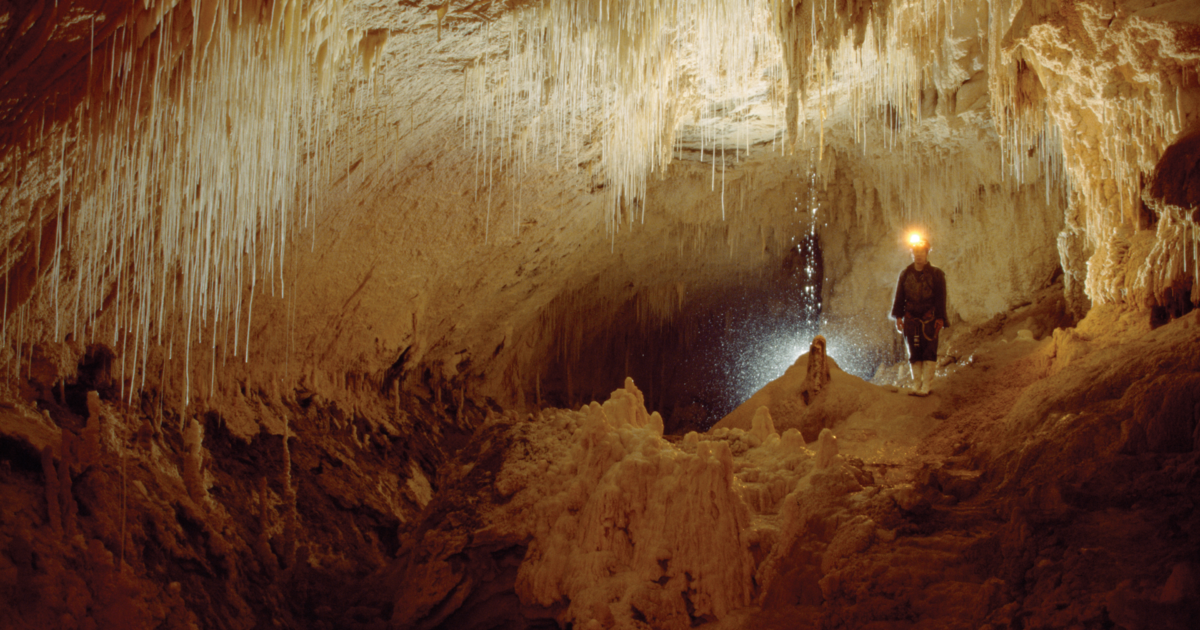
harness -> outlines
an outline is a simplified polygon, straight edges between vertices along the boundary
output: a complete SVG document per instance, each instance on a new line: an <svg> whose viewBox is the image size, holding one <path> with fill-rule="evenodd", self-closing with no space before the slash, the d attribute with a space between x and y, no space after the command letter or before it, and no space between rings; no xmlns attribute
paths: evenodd
<svg viewBox="0 0 1200 630"><path fill-rule="evenodd" d="M935 323L936 319L933 313L929 311L927 319L923 318L917 318L920 323L919 328L919 332L915 339L915 344L919 347L922 336L926 340L931 341L935 340L938 335L938 331ZM932 336L926 331L933 330Z"/></svg>

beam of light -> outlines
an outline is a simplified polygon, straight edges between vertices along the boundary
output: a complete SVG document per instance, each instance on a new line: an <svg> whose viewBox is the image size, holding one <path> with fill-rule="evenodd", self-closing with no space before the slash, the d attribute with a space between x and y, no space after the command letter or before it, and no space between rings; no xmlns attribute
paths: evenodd
<svg viewBox="0 0 1200 630"><path fill-rule="evenodd" d="M731 372L726 391L727 404L731 410L746 400L773 380L782 376L801 354L806 353L816 332L810 329L794 330L773 327L762 320L746 321L739 333L724 338L722 350L730 357Z"/></svg>
<svg viewBox="0 0 1200 630"><path fill-rule="evenodd" d="M780 377L804 354L808 352L813 339L820 331L815 327L793 330L786 327L775 326L763 319L745 322L723 340L721 349L729 358L731 372L725 395L730 410L741 404L772 381ZM843 371L867 380L871 379L882 358L881 353L863 340L856 339L853 335L838 334L826 337L828 354Z"/></svg>

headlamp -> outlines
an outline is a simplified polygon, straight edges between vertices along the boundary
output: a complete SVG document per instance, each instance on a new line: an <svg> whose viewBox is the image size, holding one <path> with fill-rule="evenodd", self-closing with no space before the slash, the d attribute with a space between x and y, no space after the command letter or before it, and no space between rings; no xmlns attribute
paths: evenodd
<svg viewBox="0 0 1200 630"><path fill-rule="evenodd" d="M911 249L923 249L928 248L928 244L924 237L921 233L913 231L908 235L908 244Z"/></svg>

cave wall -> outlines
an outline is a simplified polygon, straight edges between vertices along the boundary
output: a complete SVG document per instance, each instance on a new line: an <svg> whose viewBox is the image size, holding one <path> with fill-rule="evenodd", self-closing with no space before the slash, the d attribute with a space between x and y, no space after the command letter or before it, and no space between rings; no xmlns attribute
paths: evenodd
<svg viewBox="0 0 1200 630"><path fill-rule="evenodd" d="M825 301L826 324L823 331L833 344L866 348L886 346L899 340L889 316L899 272L912 261L903 240L911 229L922 232L933 245L929 261L946 271L950 325L979 323L1018 304L1029 302L1037 291L1054 281L1059 263L1056 246L1064 200L1051 182L1041 179L1017 185L996 176L996 164L971 166L978 148L931 160L920 200L899 216L884 211L880 197L887 193L874 185L896 166L890 159L855 161L836 153L836 172L824 194L828 209L828 222L822 229L830 282ZM953 177L973 177L978 184L975 193L948 200L940 198L954 187L938 185L940 173L958 171Z"/></svg>
<svg viewBox="0 0 1200 630"><path fill-rule="evenodd" d="M1012 63L1006 76L998 77L1002 93L1015 95L1011 118L1035 119L1045 115L1056 122L1062 134L1062 152L1071 180L1072 194L1060 247L1068 276L1077 285L1082 279L1088 297L1096 303L1123 303L1139 307L1159 302L1172 285L1196 285L1183 271L1184 259L1194 259L1194 226L1188 227L1146 191L1155 167L1167 147L1195 132L1199 124L1196 61L1197 14L1194 8L1177 2L1126 3L1028 4L1021 7L1000 46Z"/></svg>
<svg viewBox="0 0 1200 630"><path fill-rule="evenodd" d="M3 494L4 527L0 537L0 624L10 628L250 628L270 620L297 628L329 623L352 628L357 619L391 613L368 607L391 596L358 585L365 576L384 570L441 484L439 470L489 412L468 402L407 394L386 400L373 387L350 387L335 401L312 391L239 390L237 404L213 405L204 415L182 416L148 393L132 406L121 403L112 354L98 346L71 385L51 382L56 370L39 354L30 381L42 388L8 400L0 415L5 430L0 442L0 490ZM254 424L253 435L245 435L246 420Z"/></svg>

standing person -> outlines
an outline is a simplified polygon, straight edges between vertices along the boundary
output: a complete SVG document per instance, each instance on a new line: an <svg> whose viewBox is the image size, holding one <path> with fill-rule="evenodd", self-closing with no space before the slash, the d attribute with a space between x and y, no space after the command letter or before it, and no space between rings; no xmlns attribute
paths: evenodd
<svg viewBox="0 0 1200 630"><path fill-rule="evenodd" d="M896 320L897 329L904 334L908 347L911 374L914 385L913 395L924 396L928 395L936 366L939 333L946 325L946 285L944 272L928 263L929 244L920 234L914 233L909 238L913 262L900 275L890 316Z"/></svg>

